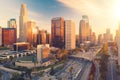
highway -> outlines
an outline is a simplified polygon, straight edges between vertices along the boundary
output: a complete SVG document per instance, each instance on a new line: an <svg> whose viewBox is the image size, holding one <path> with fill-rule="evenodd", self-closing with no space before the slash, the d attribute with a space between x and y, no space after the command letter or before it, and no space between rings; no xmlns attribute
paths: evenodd
<svg viewBox="0 0 120 80"><path fill-rule="evenodd" d="M63 69L59 72L55 74L55 75L57 79L62 78L62 80L88 80L90 71L91 69L92 63L90 61L82 59L76 58L73 58L69 59L69 60L64 69ZM72 67L73 68L72 72L70 72L70 68Z"/></svg>
<svg viewBox="0 0 120 80"><path fill-rule="evenodd" d="M96 70L94 80L99 80L100 74L99 67L99 63L95 62L94 63Z"/></svg>
<svg viewBox="0 0 120 80"><path fill-rule="evenodd" d="M88 80L89 78L89 74L91 69L92 63L90 62L85 62L84 66L82 70L79 74L75 80Z"/></svg>
<svg viewBox="0 0 120 80"><path fill-rule="evenodd" d="M1 70L1 72L3 75L2 76L2 80L10 80L11 74L8 72Z"/></svg>
<svg viewBox="0 0 120 80"><path fill-rule="evenodd" d="M119 80L118 78L117 71L116 73L117 69L115 61L112 57L113 57L112 52L109 46L108 51L110 56L108 62L108 67L107 76L107 80Z"/></svg>

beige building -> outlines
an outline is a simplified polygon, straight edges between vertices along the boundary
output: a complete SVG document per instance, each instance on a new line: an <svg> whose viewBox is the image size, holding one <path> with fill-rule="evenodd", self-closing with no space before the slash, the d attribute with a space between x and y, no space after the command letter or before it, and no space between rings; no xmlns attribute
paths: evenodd
<svg viewBox="0 0 120 80"><path fill-rule="evenodd" d="M80 20L79 29L79 37L80 43L85 43L86 41L90 41L90 37L91 33L90 35L91 31L91 28L90 28L88 16L84 15L82 16L82 20Z"/></svg>
<svg viewBox="0 0 120 80"><path fill-rule="evenodd" d="M35 31L38 31L34 29L36 29L35 26L36 28L36 23L33 21L28 21L27 24L27 41L31 44L33 44L33 38L36 33L37 36L37 32Z"/></svg>
<svg viewBox="0 0 120 80"><path fill-rule="evenodd" d="M0 47L2 44L2 28L0 26Z"/></svg>
<svg viewBox="0 0 120 80"><path fill-rule="evenodd" d="M19 34L19 41L22 42L27 42L27 28L28 14L26 4L22 4L21 7L21 9L19 19L19 31L20 29Z"/></svg>
<svg viewBox="0 0 120 80"><path fill-rule="evenodd" d="M108 29L110 28L106 29L106 33L104 33L103 37L104 35L104 42L106 42L113 41L113 37L111 33L110 34L110 29Z"/></svg>
<svg viewBox="0 0 120 80"><path fill-rule="evenodd" d="M99 34L98 37L98 44L102 44L103 43L103 39L102 34Z"/></svg>
<svg viewBox="0 0 120 80"><path fill-rule="evenodd" d="M42 59L48 58L50 52L49 45L50 44L45 44L47 45L37 45L37 60L38 62L42 62Z"/></svg>
<svg viewBox="0 0 120 80"><path fill-rule="evenodd" d="M65 49L70 50L71 49L75 49L75 45L77 45L74 43L76 42L75 38L76 40L75 35L76 37L75 32L75 23L71 20L66 20L65 23Z"/></svg>
<svg viewBox="0 0 120 80"><path fill-rule="evenodd" d="M116 40L118 51L118 64L120 67L120 24L119 22L119 27L117 31L116 30L116 35L115 38L116 36Z"/></svg>

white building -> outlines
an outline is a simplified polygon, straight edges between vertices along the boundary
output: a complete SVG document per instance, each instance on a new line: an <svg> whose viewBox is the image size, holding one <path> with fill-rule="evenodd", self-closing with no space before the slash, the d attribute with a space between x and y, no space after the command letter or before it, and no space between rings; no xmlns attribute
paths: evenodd
<svg viewBox="0 0 120 80"><path fill-rule="evenodd" d="M0 47L2 44L2 28L0 26Z"/></svg>
<svg viewBox="0 0 120 80"><path fill-rule="evenodd" d="M49 44L45 44L47 45L37 45L37 60L38 62L42 62L43 59L48 58L49 52L50 54Z"/></svg>
<svg viewBox="0 0 120 80"><path fill-rule="evenodd" d="M118 64L120 67L120 25L119 23L119 27L117 31L116 32L115 40L117 44L118 50Z"/></svg>
<svg viewBox="0 0 120 80"><path fill-rule="evenodd" d="M19 27L20 33L19 34L20 42L27 42L27 28L28 14L26 4L22 4L21 7L21 9L19 19Z"/></svg>
<svg viewBox="0 0 120 80"><path fill-rule="evenodd" d="M75 49L75 44L76 46L75 41L76 43L75 38L76 40L75 35L75 23L71 20L66 20L65 23L65 49L70 50L71 49Z"/></svg>
<svg viewBox="0 0 120 80"><path fill-rule="evenodd" d="M118 64L120 67L120 36L117 36L117 41L118 53Z"/></svg>

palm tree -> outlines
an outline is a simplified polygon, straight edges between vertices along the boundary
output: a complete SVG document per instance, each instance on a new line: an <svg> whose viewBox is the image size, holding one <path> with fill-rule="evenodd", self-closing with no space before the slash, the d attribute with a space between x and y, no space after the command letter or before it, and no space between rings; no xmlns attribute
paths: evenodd
<svg viewBox="0 0 120 80"><path fill-rule="evenodd" d="M20 74L15 72L15 73L12 74L12 78L9 80L18 80L20 78Z"/></svg>

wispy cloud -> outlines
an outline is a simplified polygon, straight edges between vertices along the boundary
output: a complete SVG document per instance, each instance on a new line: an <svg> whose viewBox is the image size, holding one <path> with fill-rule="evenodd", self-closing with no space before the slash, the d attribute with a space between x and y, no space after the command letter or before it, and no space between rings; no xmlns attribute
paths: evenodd
<svg viewBox="0 0 120 80"><path fill-rule="evenodd" d="M111 28L112 32L114 30L113 34L114 32L115 34L115 31L118 26L115 24L117 24L117 20L116 20L114 12L115 6L119 4L120 6L120 0L108 0L110 1L104 0L57 0L61 3L65 5L63 6L66 6L72 9L73 9L78 13L88 15L90 19L90 21L93 27L94 31L97 31L98 33L105 32L105 28ZM119 8L118 12L120 10ZM98 29L99 26L99 31Z"/></svg>

